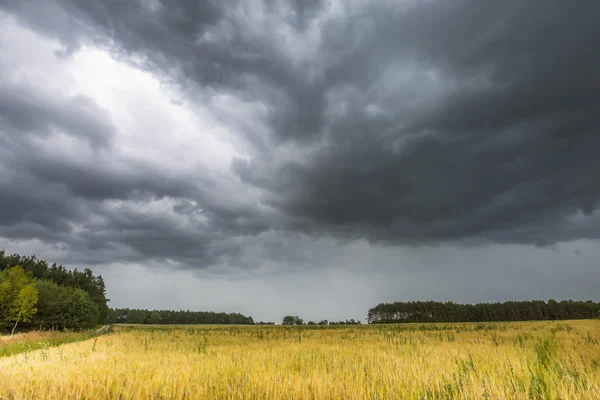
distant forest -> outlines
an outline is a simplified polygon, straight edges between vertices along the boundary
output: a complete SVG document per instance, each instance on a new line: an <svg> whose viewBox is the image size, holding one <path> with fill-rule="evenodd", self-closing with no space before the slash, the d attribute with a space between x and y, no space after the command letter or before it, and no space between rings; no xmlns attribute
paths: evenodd
<svg viewBox="0 0 600 400"><path fill-rule="evenodd" d="M254 324L252 317L247 317L238 313L222 313L203 311L183 311L161 310L129 309L111 309L108 314L107 323L114 323L147 324Z"/></svg>
<svg viewBox="0 0 600 400"><path fill-rule="evenodd" d="M253 318L237 313L220 313L205 311L142 310L136 309L109 309L108 304L109 300L106 296L106 288L102 275L94 275L90 269L78 270L69 270L61 265L51 264L34 256L8 255L4 251L0 251L0 333L35 329L78 330L92 328L101 323L170 324L254 324Z"/></svg>
<svg viewBox="0 0 600 400"><path fill-rule="evenodd" d="M513 321L546 320L588 319L600 316L600 304L592 301L577 301L567 300L558 302L550 298L549 302L540 301L511 301L499 303L458 304L451 302L406 302L384 303L379 304L368 311L368 320L369 324L380 323L471 322Z"/></svg>

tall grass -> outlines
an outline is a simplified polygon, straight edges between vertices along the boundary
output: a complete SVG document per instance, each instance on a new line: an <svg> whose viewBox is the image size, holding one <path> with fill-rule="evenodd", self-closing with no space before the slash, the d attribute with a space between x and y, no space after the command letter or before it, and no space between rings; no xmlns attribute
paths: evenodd
<svg viewBox="0 0 600 400"><path fill-rule="evenodd" d="M114 333L85 341L0 359L0 399L41 398L46 399L367 399L600 399L600 321L568 321L564 322L542 322L321 327L241 326L140 326L116 327Z"/></svg>

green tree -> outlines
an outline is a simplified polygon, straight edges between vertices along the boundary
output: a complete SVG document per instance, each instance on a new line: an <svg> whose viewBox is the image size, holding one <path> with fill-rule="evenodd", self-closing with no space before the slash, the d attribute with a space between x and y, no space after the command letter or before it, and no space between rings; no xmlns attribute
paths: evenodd
<svg viewBox="0 0 600 400"><path fill-rule="evenodd" d="M14 334L19 322L29 322L33 316L38 311L36 307L38 299L38 295L36 286L31 276L20 266L15 266L0 273L0 316L4 321L15 322L10 335Z"/></svg>
<svg viewBox="0 0 600 400"><path fill-rule="evenodd" d="M118 316L116 311L111 309L110 309L107 315L105 322L111 324L117 323L117 318Z"/></svg>
<svg viewBox="0 0 600 400"><path fill-rule="evenodd" d="M161 322L161 317L159 312L155 310L151 313L149 318L148 319L148 323L151 324L160 324Z"/></svg>
<svg viewBox="0 0 600 400"><path fill-rule="evenodd" d="M58 285L50 281L37 281L36 284L39 295L38 306L38 311L31 323L42 328L62 329L66 328L75 330L79 330L94 327L97 323L99 319L98 312L98 308L87 292L76 288Z"/></svg>
<svg viewBox="0 0 600 400"><path fill-rule="evenodd" d="M31 282L20 289L15 302L13 304L12 312L8 319L15 322L15 324L11 332L11 336L13 334L19 322L29 322L33 316L37 311L36 305L38 300L38 293L34 282Z"/></svg>
<svg viewBox="0 0 600 400"><path fill-rule="evenodd" d="M132 309L128 311L126 322L132 324L144 324L146 319L146 315L147 311L145 310Z"/></svg>
<svg viewBox="0 0 600 400"><path fill-rule="evenodd" d="M74 287L86 291L98 307L100 321L104 320L109 312L108 303L109 299L106 298L106 290L104 280L100 275L96 276L88 268L81 272L76 269L71 271L60 265L52 264L50 267L47 262L43 260L39 260L34 256L21 256L17 254L7 255L4 251L0 251L0 271L19 265L36 280L48 280L53 282L60 286Z"/></svg>
<svg viewBox="0 0 600 400"><path fill-rule="evenodd" d="M302 319L297 316L285 316L282 321L282 325L303 325L304 323Z"/></svg>
<svg viewBox="0 0 600 400"><path fill-rule="evenodd" d="M67 307L67 301L72 292L76 289L64 286L60 286L51 281L45 280L36 281L38 293L38 311L32 321L32 323L41 328L63 329L66 325L66 319L69 315L69 311Z"/></svg>
<svg viewBox="0 0 600 400"><path fill-rule="evenodd" d="M93 302L88 293L80 289L74 289L66 301L67 315L65 319L65 326L71 329L86 329L93 328L98 322L99 311L98 310L98 306Z"/></svg>
<svg viewBox="0 0 600 400"><path fill-rule="evenodd" d="M14 297L11 282L8 278L8 270L0 271L0 333L2 333L4 326L7 321L9 311Z"/></svg>

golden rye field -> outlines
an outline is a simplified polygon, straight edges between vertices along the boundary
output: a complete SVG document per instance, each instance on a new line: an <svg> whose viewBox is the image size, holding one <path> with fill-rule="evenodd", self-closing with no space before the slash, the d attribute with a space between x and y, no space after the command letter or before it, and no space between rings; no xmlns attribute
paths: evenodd
<svg viewBox="0 0 600 400"><path fill-rule="evenodd" d="M421 399L600 399L600 320L584 321L460 324L446 324L325 327L207 326L146 327L118 326L113 333L85 341L0 358L0 399Z"/></svg>

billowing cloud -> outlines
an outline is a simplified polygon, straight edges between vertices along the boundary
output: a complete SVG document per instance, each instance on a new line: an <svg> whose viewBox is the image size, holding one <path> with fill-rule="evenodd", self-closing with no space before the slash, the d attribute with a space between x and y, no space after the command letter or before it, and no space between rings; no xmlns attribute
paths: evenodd
<svg viewBox="0 0 600 400"><path fill-rule="evenodd" d="M0 235L12 241L38 239L50 246L63 246L74 262L107 264L115 262L166 263L174 268L261 274L340 263L335 253L364 240L376 249L433 246L547 245L599 238L600 150L600 53L593 51L600 27L596 20L600 4L512 0L492 3L475 0L445 1L206 1L202 2L149 0L115 1L7 1L0 3L2 24L6 33L0 58Z"/></svg>

